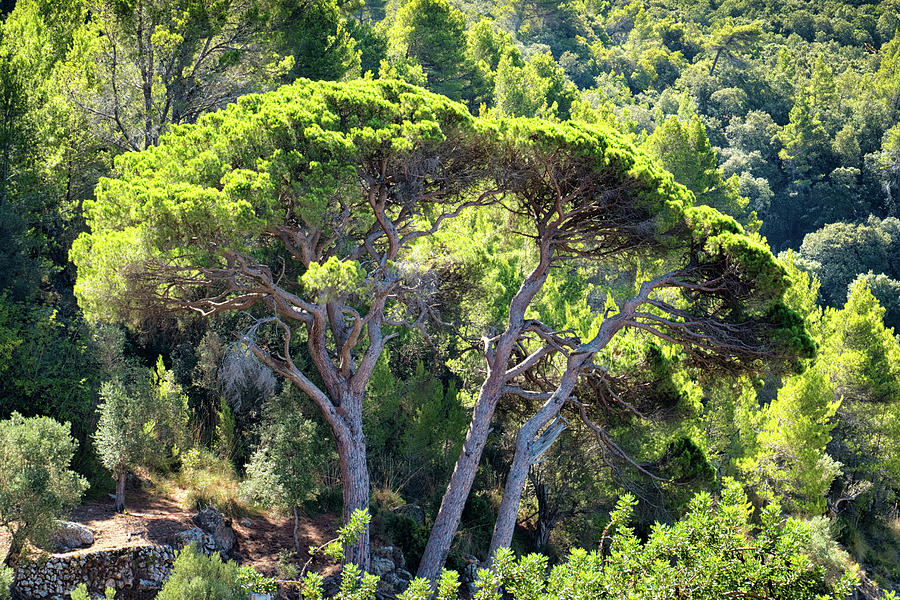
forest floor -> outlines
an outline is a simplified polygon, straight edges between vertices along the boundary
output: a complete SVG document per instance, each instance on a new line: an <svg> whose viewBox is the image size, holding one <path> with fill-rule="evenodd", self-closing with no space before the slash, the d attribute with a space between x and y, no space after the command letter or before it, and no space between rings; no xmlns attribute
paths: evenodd
<svg viewBox="0 0 900 600"><path fill-rule="evenodd" d="M127 489L126 498L127 513L121 514L114 512L112 499L107 498L78 506L67 519L82 524L92 529L95 542L87 551L95 551L139 546L149 544L167 544L172 535L195 526L191 520L197 511L186 507L186 491L177 487L166 493L154 488ZM279 552L283 550L293 551L293 518L272 513L255 513L233 519L232 525L238 542L237 559L243 564L251 564L259 572L272 577L278 574ZM339 521L334 515L322 514L311 517L302 515L299 524L302 548L319 545L335 537ZM4 556L9 542L4 532L0 530L0 557Z"/></svg>

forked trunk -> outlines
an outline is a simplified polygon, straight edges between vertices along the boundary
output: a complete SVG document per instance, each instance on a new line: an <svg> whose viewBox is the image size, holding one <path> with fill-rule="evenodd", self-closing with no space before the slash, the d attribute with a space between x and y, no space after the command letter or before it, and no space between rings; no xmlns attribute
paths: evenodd
<svg viewBox="0 0 900 600"><path fill-rule="evenodd" d="M114 509L116 513L125 513L125 488L127 472L124 470L117 472L116 495Z"/></svg>

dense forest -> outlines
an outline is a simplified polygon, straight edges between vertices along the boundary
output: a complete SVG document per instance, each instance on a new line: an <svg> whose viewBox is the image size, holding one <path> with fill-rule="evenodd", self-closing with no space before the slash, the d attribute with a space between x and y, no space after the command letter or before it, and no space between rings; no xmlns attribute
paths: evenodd
<svg viewBox="0 0 900 600"><path fill-rule="evenodd" d="M808 598L879 597L900 587L900 123L900 1L652 0L19 0L0 4L0 526L9 536L4 565L47 541L55 519L81 502L108 500L127 511L129 480L175 481L189 489L188 502L236 515L246 507L297 516L336 515L347 524L330 555L344 563L343 599L371 596L370 549L377 542L401 547L416 579L404 598L456 598L456 573L480 564L477 598L620 598ZM278 577L290 580L307 559L297 542ZM228 571L186 551L181 569ZM316 598L322 578L311 572L305 597ZM188 598L173 587L159 597Z"/></svg>

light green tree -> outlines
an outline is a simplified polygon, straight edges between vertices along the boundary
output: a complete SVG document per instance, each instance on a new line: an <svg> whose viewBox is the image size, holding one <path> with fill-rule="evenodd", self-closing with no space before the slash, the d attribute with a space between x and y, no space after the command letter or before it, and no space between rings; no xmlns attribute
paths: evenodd
<svg viewBox="0 0 900 600"><path fill-rule="evenodd" d="M748 199L741 197L738 191L738 177L724 180L717 163L717 153L712 147L705 128L698 115L694 114L687 123L676 116L670 116L654 130L642 145L642 149L652 156L661 165L673 174L676 181L684 185L694 193L697 203L711 206L727 214L740 219L744 217Z"/></svg>
<svg viewBox="0 0 900 600"><path fill-rule="evenodd" d="M497 114L505 116L535 117L565 120L570 118L573 103L579 98L575 85L567 79L563 70L549 52L535 55L523 65L515 52L501 57L495 78L494 100Z"/></svg>
<svg viewBox="0 0 900 600"><path fill-rule="evenodd" d="M462 100L467 96L472 69L466 58L466 16L446 0L410 0L401 6L388 32L390 47L389 51L396 61L410 60L421 66L427 78L427 87L433 91L447 96L455 100Z"/></svg>
<svg viewBox="0 0 900 600"><path fill-rule="evenodd" d="M812 367L800 375L787 379L779 390L777 397L762 412L759 432L756 437L757 448L750 455L739 460L738 464L748 483L754 486L760 495L770 500L781 499L790 512L813 516L823 513L826 506L826 495L833 481L840 473L840 465L826 453L826 446L831 440L831 432L835 425L834 416L840 404L835 398L834 388L827 373L820 367Z"/></svg>

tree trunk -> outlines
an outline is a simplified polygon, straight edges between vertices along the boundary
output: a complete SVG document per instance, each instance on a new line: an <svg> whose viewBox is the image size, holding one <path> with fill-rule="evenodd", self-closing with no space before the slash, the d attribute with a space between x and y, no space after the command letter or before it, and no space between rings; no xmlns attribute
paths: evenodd
<svg viewBox="0 0 900 600"><path fill-rule="evenodd" d="M20 529L13 533L9 548L2 564L13 569L15 566L24 547L25 539L24 535L20 534L21 531L25 529L23 525Z"/></svg>
<svg viewBox="0 0 900 600"><path fill-rule="evenodd" d="M554 522L551 512L549 501L549 492L547 484L533 480L535 492L538 505L538 513L534 538L535 549L542 550L547 546Z"/></svg>
<svg viewBox="0 0 900 600"><path fill-rule="evenodd" d="M297 556L302 556L300 541L299 528L299 521L298 510L296 505L294 505L293 510L293 518L294 522L293 535L294 545Z"/></svg>
<svg viewBox="0 0 900 600"><path fill-rule="evenodd" d="M714 59L714 61L712 65L710 70L709 75L712 76L715 69L720 58L722 51L723 53L723 48L719 48L716 53Z"/></svg>
<svg viewBox="0 0 900 600"><path fill-rule="evenodd" d="M125 488L127 472L124 470L117 472L116 495L114 509L116 513L125 513Z"/></svg>
<svg viewBox="0 0 900 600"><path fill-rule="evenodd" d="M432 582L438 581L454 537L486 443L493 414L500 397L499 384L488 379L483 385L473 412L473 416L463 448L457 461L416 574Z"/></svg>
<svg viewBox="0 0 900 600"><path fill-rule="evenodd" d="M490 562L499 548L510 546L514 532L521 497L532 461L531 443L535 436L531 434L532 427L523 427L517 437L514 459L508 475L489 549L488 560Z"/></svg>
<svg viewBox="0 0 900 600"><path fill-rule="evenodd" d="M367 467L365 438L360 427L353 431L338 439L338 450L340 466L343 483L343 517L344 523L348 523L355 510L365 510L369 509L370 486L369 475ZM364 570L368 570L369 564L369 528L366 527L355 544L344 548L344 563L354 563Z"/></svg>
<svg viewBox="0 0 900 600"><path fill-rule="evenodd" d="M516 439L516 448L512 466L505 487L489 550L489 562L500 547L508 547L511 543L523 490L531 464L551 445L558 435L548 430L538 439L538 434L554 421L577 383L580 370L591 354L570 354L566 369L555 391L542 407L521 428ZM602 327L596 338L603 337L607 342L615 332L616 328Z"/></svg>
<svg viewBox="0 0 900 600"><path fill-rule="evenodd" d="M538 264L524 281L510 303L509 322L506 331L498 338L494 352L487 351L488 374L480 390L466 439L447 488L420 563L417 576L426 579L436 586L451 546L487 440L493 415L502 394L502 387L507 378L507 371L512 350L525 325L524 316L532 299L541 290L549 271L553 250L548 240L543 240L540 245L540 259Z"/></svg>

